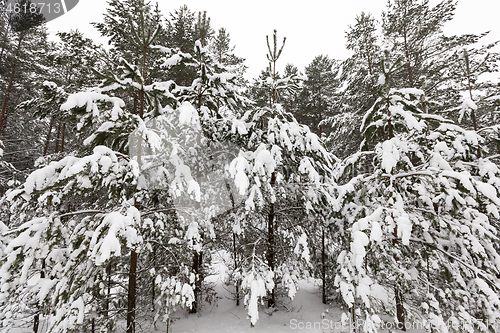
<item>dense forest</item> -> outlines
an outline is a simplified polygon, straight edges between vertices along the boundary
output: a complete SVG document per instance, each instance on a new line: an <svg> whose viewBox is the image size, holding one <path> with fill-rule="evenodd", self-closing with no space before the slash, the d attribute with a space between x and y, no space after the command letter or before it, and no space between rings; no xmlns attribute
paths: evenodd
<svg viewBox="0 0 500 333"><path fill-rule="evenodd" d="M483 74L497 72L500 56L495 50L496 43L483 45L485 34L445 35L442 27L453 18L457 2L445 0L432 7L427 0L389 0L378 21L371 13L360 13L345 30L350 58L341 60L318 54L303 71L290 63L278 72L281 53L287 52L286 39L276 30L261 39L267 44L269 65L252 81L245 80L245 54L237 55L228 30L212 27L208 12L194 12L185 5L165 15L156 5L145 0L109 0L102 21L93 24L110 45L98 45L79 31L58 32L58 41L50 41L42 14L0 9L0 332L22 326L39 333L42 321L48 332L140 332L139 322L163 323L168 331L177 311L197 313L217 295L208 282L213 252L224 251L229 275L226 285L235 303L248 311L248 325L256 325L263 310L281 311L282 299L295 297L301 279L317 279L322 303L342 309L346 320L363 320L364 326L351 328L357 332L375 332L380 321L391 320L403 330L407 321L421 320L427 332L499 332L500 313L500 84L483 79ZM460 323L459 330L444 324ZM17 0L21 6L30 0Z"/></svg>

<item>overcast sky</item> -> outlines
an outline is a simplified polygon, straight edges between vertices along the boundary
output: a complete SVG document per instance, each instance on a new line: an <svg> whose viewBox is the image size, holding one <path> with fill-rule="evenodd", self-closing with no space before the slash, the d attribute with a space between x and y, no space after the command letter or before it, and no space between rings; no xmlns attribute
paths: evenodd
<svg viewBox="0 0 500 333"><path fill-rule="evenodd" d="M265 35L272 35L274 29L278 29L278 38L287 37L286 45L278 65L282 69L286 63L294 63L302 72L315 56L324 54L336 59L344 59L349 55L345 49L345 32L349 25L354 24L356 15L363 11L372 13L378 20L386 5L387 0L359 0L339 1L311 0L296 2L280 0L258 0L246 1L224 0L159 0L159 6L165 16L185 3L193 11L206 11L210 17L212 26L215 30L224 26L230 34L237 55L245 58L248 69L247 78L256 77L267 65L266 54L267 50ZM486 31L491 31L488 41L500 40L500 25L498 17L500 10L500 0L459 0L454 20L446 25L444 30L446 34L479 33ZM89 22L100 22L108 1L98 0L80 0L77 6L66 14L48 23L49 32L66 31L77 29L83 32L89 38L102 42L97 31L91 26ZM437 4L438 0L431 0L430 4Z"/></svg>

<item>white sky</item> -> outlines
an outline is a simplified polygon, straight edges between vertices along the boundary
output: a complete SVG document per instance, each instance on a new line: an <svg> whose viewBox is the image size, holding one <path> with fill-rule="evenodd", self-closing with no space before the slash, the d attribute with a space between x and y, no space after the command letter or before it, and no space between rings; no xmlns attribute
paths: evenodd
<svg viewBox="0 0 500 333"><path fill-rule="evenodd" d="M272 36L274 28L278 30L278 37L281 42L283 36L287 37L286 44L278 65L281 69L288 63L293 63L302 71L316 55L324 54L336 59L344 59L349 55L345 49L345 32L350 24L354 24L355 18L361 11L371 12L378 20L388 0L351 0L347 1L323 0L293 1L277 0L255 0L249 1L221 0L157 0L164 16L185 4L194 12L206 10L211 19L211 25L216 30L223 26L230 34L232 44L236 46L235 54L246 59L245 63L248 67L247 78L255 78L267 65L266 54L267 50L265 35ZM488 41L500 40L500 26L498 18L500 11L500 0L459 0L455 18L444 27L445 34L480 33L486 31L491 31ZM49 32L66 31L77 29L84 32L85 36L103 42L98 33L89 22L100 22L108 1L100 0L80 0L77 6L66 14L48 23ZM430 0L431 5L438 3L438 0Z"/></svg>

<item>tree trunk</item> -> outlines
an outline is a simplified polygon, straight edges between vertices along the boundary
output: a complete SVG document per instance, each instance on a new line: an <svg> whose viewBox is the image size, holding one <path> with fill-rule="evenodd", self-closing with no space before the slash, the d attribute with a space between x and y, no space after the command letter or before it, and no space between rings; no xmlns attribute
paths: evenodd
<svg viewBox="0 0 500 333"><path fill-rule="evenodd" d="M237 256L236 237L236 235L233 231L233 244L234 262L234 270L236 271L238 267ZM240 304L239 286L240 280L236 281L235 289L236 297L236 306L239 306Z"/></svg>
<svg viewBox="0 0 500 333"><path fill-rule="evenodd" d="M326 280L326 267L325 240L325 232L324 227L323 225L322 232L322 255L321 253L322 269L322 300L323 304L327 304Z"/></svg>
<svg viewBox="0 0 500 333"><path fill-rule="evenodd" d="M403 331L406 331L405 322L404 308L403 301L403 296L400 289L396 285L395 289L395 293L396 307L397 314L398 326L397 327Z"/></svg>
<svg viewBox="0 0 500 333"><path fill-rule="evenodd" d="M111 333L113 328L111 322L109 314L110 307L111 289L111 285L112 259L110 258L106 269L107 277L107 298L105 302L105 312L106 320L108 321L107 326L108 333Z"/></svg>
<svg viewBox="0 0 500 333"><path fill-rule="evenodd" d="M6 125L8 115L7 106L8 102L10 98L10 94L13 86L13 83L17 65L14 61L12 68L8 86L6 91L5 94L4 100L2 105L2 109L0 115L0 134L4 132Z"/></svg>
<svg viewBox="0 0 500 333"><path fill-rule="evenodd" d="M396 312L396 314L398 322L398 328L402 330L402 331L406 331L405 324L405 316L404 311L403 296L401 290L397 284L396 282L395 290ZM394 237L393 244L394 248L398 243L397 238L398 229L397 226L394 228L393 235ZM400 259L395 255L394 254L394 258L396 262ZM391 217L394 219L394 216Z"/></svg>
<svg viewBox="0 0 500 333"><path fill-rule="evenodd" d="M37 307L37 312L34 317L33 330L34 333L37 333L39 328L40 320L40 313L39 315L40 310L40 306L38 304ZM40 272L40 278L45 278L45 260L42 260L42 268Z"/></svg>
<svg viewBox="0 0 500 333"><path fill-rule="evenodd" d="M136 274L137 268L138 256L136 251L132 250L131 253L130 260L129 279L128 296L127 319L127 333L135 333L135 326L136 304Z"/></svg>
<svg viewBox="0 0 500 333"><path fill-rule="evenodd" d="M202 252L198 253L199 252L194 251L192 268L196 276L194 294L194 301L191 306L190 313L197 313L199 307L201 303L201 294L202 280L203 280L201 271L203 255Z"/></svg>
<svg viewBox="0 0 500 333"><path fill-rule="evenodd" d="M156 298L155 291L155 284L156 278L153 276L151 281L152 287L151 304L153 313L155 310L155 296ZM157 245L155 244L153 244L152 249L152 265L155 270L156 270L156 261Z"/></svg>
<svg viewBox="0 0 500 333"><path fill-rule="evenodd" d="M275 269L275 255L274 250L275 244L274 233L275 225L274 227L275 213L275 205L273 201L270 206L268 217L268 256L267 260L269 269L274 273ZM268 300L268 307L275 307L275 287L273 287L270 297ZM274 186L276 179L276 175L273 171L271 178L270 184L272 188Z"/></svg>

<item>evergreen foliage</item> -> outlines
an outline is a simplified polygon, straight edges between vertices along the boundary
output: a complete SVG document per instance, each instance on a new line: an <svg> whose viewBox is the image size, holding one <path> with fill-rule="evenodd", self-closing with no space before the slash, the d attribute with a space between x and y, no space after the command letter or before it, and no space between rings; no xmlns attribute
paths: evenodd
<svg viewBox="0 0 500 333"><path fill-rule="evenodd" d="M393 323L404 331L406 322L421 322L426 332L496 332L500 319L500 254L498 245L500 212L500 93L498 84L484 79L485 75L498 71L497 43L479 45L487 33L446 37L442 27L453 18L457 3L444 0L432 6L428 0L390 0L379 23L371 13L360 13L346 32L346 47L352 54L342 61L319 54L303 70L290 63L279 67L286 39L266 35L268 66L250 83L246 80L244 58L237 56L228 29L214 29L208 12L194 12L184 5L164 17L158 6L143 0L110 0L102 21L93 24L109 42L108 48L96 44L78 31L61 32L57 42L48 42L42 16L23 14L10 15L0 5L0 84L2 88L0 120L0 331L8 331L21 326L49 332L138 332L163 323L168 333L179 312L200 314L218 298L209 278L214 258L224 259L228 279L223 282L238 306L245 306L250 326L256 325L263 310L270 315L283 309L287 299L293 299L302 279L313 278L320 289L322 303L343 309L342 323L351 321L350 332L377 332L377 325Z"/></svg>

